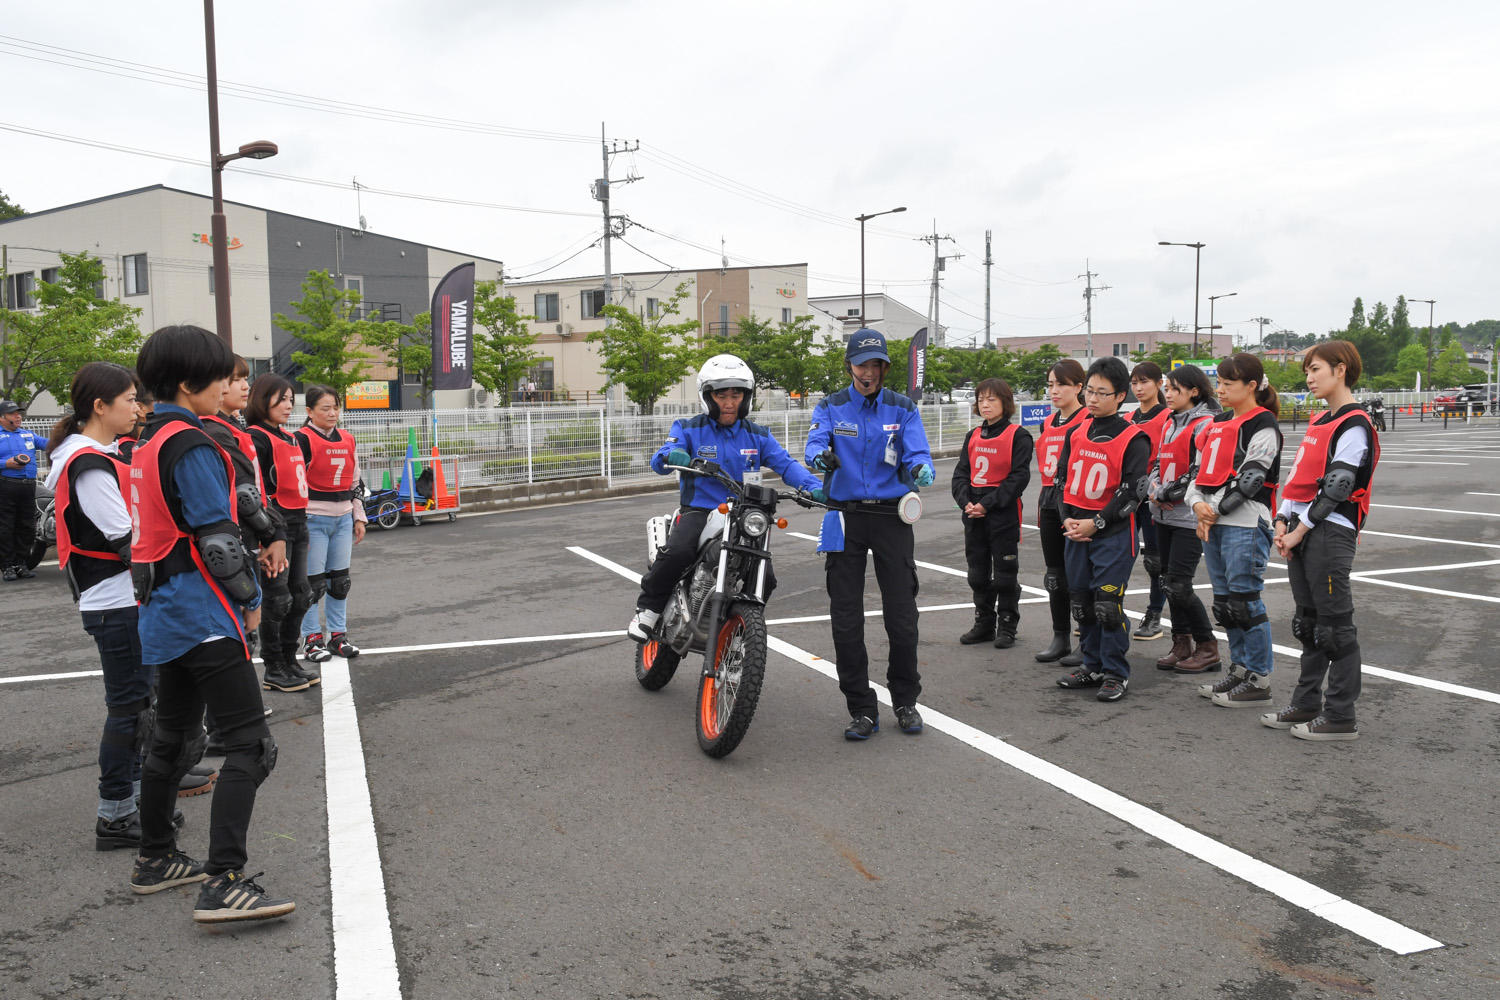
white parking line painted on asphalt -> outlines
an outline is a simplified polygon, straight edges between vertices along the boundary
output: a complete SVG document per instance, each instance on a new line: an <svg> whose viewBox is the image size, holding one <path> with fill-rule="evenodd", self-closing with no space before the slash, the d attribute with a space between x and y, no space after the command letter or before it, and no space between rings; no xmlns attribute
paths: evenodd
<svg viewBox="0 0 1500 1000"><path fill-rule="evenodd" d="M1394 509L1434 513L1441 513L1471 516L1500 518L1500 513L1495 513L1450 509L1388 504L1371 504L1372 508Z"/></svg>
<svg viewBox="0 0 1500 1000"><path fill-rule="evenodd" d="M1350 575L1362 578L1410 573L1440 571L1471 568L1495 565L1500 565L1500 559L1488 560L1450 564L1395 568L1390 569L1354 571Z"/></svg>
<svg viewBox="0 0 1500 1000"><path fill-rule="evenodd" d="M1496 493L1475 491L1466 491L1466 495L1474 495L1490 497L1500 497L1500 493Z"/></svg>
<svg viewBox="0 0 1500 1000"><path fill-rule="evenodd" d="M1443 943L1333 894L1313 884L1215 840L1119 794L922 704L926 725L1128 823L1176 848L1400 955L1444 947ZM831 662L773 636L767 638L769 648L836 681L837 670ZM639 583L639 575L583 548L569 545L568 550ZM887 688L871 683L881 704L892 705Z"/></svg>
<svg viewBox="0 0 1500 1000"><path fill-rule="evenodd" d="M390 923L388 902L373 817L363 749L350 679L349 661L336 656L322 665L322 710L325 753L331 912L336 1000L401 1000L402 994Z"/></svg>
<svg viewBox="0 0 1500 1000"><path fill-rule="evenodd" d="M1366 528L1360 532L1361 537L1379 537L1417 541L1436 544L1445 544L1470 547L1478 547L1492 549L1500 549L1500 544L1494 543L1486 543L1446 538L1441 538L1377 531Z"/></svg>
<svg viewBox="0 0 1500 1000"><path fill-rule="evenodd" d="M39 682L92 677L102 677L103 670L95 670L48 674L42 674L0 678L0 684L12 684L34 682Z"/></svg>
<svg viewBox="0 0 1500 1000"><path fill-rule="evenodd" d="M1500 597L1424 587L1390 580L1371 578L1355 572L1350 574L1350 578L1359 580L1366 583L1434 595L1492 603L1500 603Z"/></svg>
<svg viewBox="0 0 1500 1000"><path fill-rule="evenodd" d="M1382 465L1397 464L1453 466L1467 466L1471 463L1463 462L1428 461L1418 460L1408 460L1389 458L1382 455L1380 462Z"/></svg>

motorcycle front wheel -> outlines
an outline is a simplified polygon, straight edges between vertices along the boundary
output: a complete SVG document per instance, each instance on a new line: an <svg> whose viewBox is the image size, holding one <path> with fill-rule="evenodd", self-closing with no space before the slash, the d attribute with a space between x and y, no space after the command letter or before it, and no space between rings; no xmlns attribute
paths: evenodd
<svg viewBox="0 0 1500 1000"><path fill-rule="evenodd" d="M680 661L680 656L669 646L663 645L654 639L645 643L636 645L635 662L635 677L643 688L652 691L660 690L671 680Z"/></svg>
<svg viewBox="0 0 1500 1000"><path fill-rule="evenodd" d="M756 710L764 679L767 646L763 609L754 605L739 605L732 609L719 631L716 643L714 676L701 676L698 694L697 735L700 748L711 757L721 758L734 751L746 733Z"/></svg>

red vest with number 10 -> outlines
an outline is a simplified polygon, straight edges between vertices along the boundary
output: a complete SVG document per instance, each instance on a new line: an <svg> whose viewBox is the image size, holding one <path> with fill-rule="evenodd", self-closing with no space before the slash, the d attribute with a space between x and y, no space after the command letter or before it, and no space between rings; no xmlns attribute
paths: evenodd
<svg viewBox="0 0 1500 1000"><path fill-rule="evenodd" d="M354 498L355 441L350 434L335 427L331 437L327 437L315 428L307 426L299 429L298 436L306 442L311 453L306 469L310 499L322 501L345 501Z"/></svg>
<svg viewBox="0 0 1500 1000"><path fill-rule="evenodd" d="M1087 432L1089 424L1085 423L1070 436L1069 443L1069 467L1065 472L1064 501L1068 504L1085 510L1102 511L1121 484L1126 449L1136 435L1145 433L1139 425L1130 425L1113 439L1102 442L1090 441Z"/></svg>
<svg viewBox="0 0 1500 1000"><path fill-rule="evenodd" d="M1344 504L1338 506L1346 517L1357 509L1357 515L1349 519L1360 529L1369 512L1371 497L1370 483L1379 457L1378 438L1367 413L1356 404L1351 404L1340 414L1322 413L1310 423L1295 458L1292 477L1281 492L1285 498L1302 503L1311 502L1317 495L1318 485L1337 446L1337 439L1342 429L1351 424L1363 424L1369 437L1370 447L1367 464L1363 464L1357 475L1356 489Z"/></svg>

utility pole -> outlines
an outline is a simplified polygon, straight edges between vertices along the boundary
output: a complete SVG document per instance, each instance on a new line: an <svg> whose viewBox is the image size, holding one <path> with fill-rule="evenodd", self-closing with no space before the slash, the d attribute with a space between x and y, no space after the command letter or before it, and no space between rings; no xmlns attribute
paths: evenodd
<svg viewBox="0 0 1500 1000"><path fill-rule="evenodd" d="M985 309L984 345L987 350L992 346L991 335L991 271L993 264L991 248L992 238L991 230L987 229L985 233L985 258L984 262L985 272Z"/></svg>
<svg viewBox="0 0 1500 1000"><path fill-rule="evenodd" d="M931 243L934 251L934 260L929 312L930 318L930 342L935 346L945 346L939 321L939 297L940 275L946 268L946 260L962 258L962 254L955 253L944 255L940 252L940 241L957 242L949 235L939 235L936 230L936 221L934 218L934 231L929 235L917 238L922 241Z"/></svg>
<svg viewBox="0 0 1500 1000"><path fill-rule="evenodd" d="M1091 271L1089 261L1086 257L1086 269L1084 274L1077 276L1086 279L1086 288L1084 294L1086 304L1087 352L1087 357L1091 364L1094 358L1092 335L1092 299L1094 295L1101 291L1110 289L1112 286L1103 285L1099 286L1092 286L1092 278L1099 275Z"/></svg>
<svg viewBox="0 0 1500 1000"><path fill-rule="evenodd" d="M609 169L611 156L623 152L630 153L639 149L639 143L610 143L605 134L605 123L601 123L602 177L593 182L592 197L602 203L604 260L605 273L604 280L605 305L613 304L613 288L611 254L611 239L615 236L614 223L617 217L623 223L625 218L612 216L610 210L610 182ZM631 172L621 183L630 183L643 178ZM608 411L611 395L606 393L606 411ZM612 325L611 319L606 315L606 328Z"/></svg>
<svg viewBox="0 0 1500 1000"><path fill-rule="evenodd" d="M1259 324L1259 352L1263 359L1265 353L1264 342L1264 326L1273 321L1263 316L1257 317L1250 320Z"/></svg>
<svg viewBox="0 0 1500 1000"><path fill-rule="evenodd" d="M1435 300L1431 299L1409 299L1408 302L1423 303L1429 304L1429 322L1427 327L1426 348L1427 361L1426 368L1426 388L1430 391L1432 387L1432 360L1434 351L1433 330L1433 315Z"/></svg>

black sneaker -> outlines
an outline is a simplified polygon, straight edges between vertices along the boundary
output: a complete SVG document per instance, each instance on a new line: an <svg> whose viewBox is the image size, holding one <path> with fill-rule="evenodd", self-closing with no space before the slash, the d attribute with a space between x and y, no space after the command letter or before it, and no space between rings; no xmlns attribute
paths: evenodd
<svg viewBox="0 0 1500 1000"><path fill-rule="evenodd" d="M1147 611L1143 616L1139 624L1132 633L1132 638L1136 640L1150 640L1160 638L1163 634L1160 622L1160 613Z"/></svg>
<svg viewBox="0 0 1500 1000"><path fill-rule="evenodd" d="M277 665L267 670L263 682L263 689L287 692L296 692L305 690L311 686L310 681L302 674L294 669L281 665Z"/></svg>
<svg viewBox="0 0 1500 1000"><path fill-rule="evenodd" d="M1358 738L1357 726L1353 720L1335 721L1321 715L1309 722L1294 725L1290 727L1290 734L1299 739L1314 741L1352 741Z"/></svg>
<svg viewBox="0 0 1500 1000"><path fill-rule="evenodd" d="M15 567L6 566L0 574L5 582L13 582L20 579Z"/></svg>
<svg viewBox="0 0 1500 1000"><path fill-rule="evenodd" d="M151 894L180 885L203 881L207 876L203 865L186 854L175 850L167 855L155 858L137 858L130 881L130 889L136 894Z"/></svg>
<svg viewBox="0 0 1500 1000"><path fill-rule="evenodd" d="M229 871L210 877L203 883L192 918L199 923L215 923L246 920L264 920L283 916L295 911L295 903L289 899L272 899L256 881L264 872L247 877L240 871Z"/></svg>
<svg viewBox="0 0 1500 1000"><path fill-rule="evenodd" d="M18 578L23 579L30 579L35 578L36 574L33 570L23 564L18 564L15 568Z"/></svg>
<svg viewBox="0 0 1500 1000"><path fill-rule="evenodd" d="M844 734L846 740L857 741L867 740L880 730L878 721L867 716L854 716L846 728Z"/></svg>
<svg viewBox="0 0 1500 1000"><path fill-rule="evenodd" d="M1070 689L1084 689L1103 685L1106 675L1101 672L1096 672L1085 666L1080 665L1071 672L1057 679L1057 683L1059 687Z"/></svg>
<svg viewBox="0 0 1500 1000"><path fill-rule="evenodd" d="M138 848L141 840L141 831L138 811L118 820L108 822L102 818L96 818L96 851L106 851L121 848Z"/></svg>
<svg viewBox="0 0 1500 1000"><path fill-rule="evenodd" d="M1096 697L1099 702L1112 702L1120 700L1125 696L1129 680L1114 674L1107 674L1103 680Z"/></svg>
<svg viewBox="0 0 1500 1000"><path fill-rule="evenodd" d="M922 733L924 726L923 720L915 706L897 706L894 710L898 726L903 733L914 735Z"/></svg>
<svg viewBox="0 0 1500 1000"><path fill-rule="evenodd" d="M1266 727L1281 730L1289 730L1296 724L1313 721L1319 718L1319 712L1315 710L1309 710L1299 709L1294 706L1288 706L1275 712L1263 714L1260 718L1261 724Z"/></svg>

